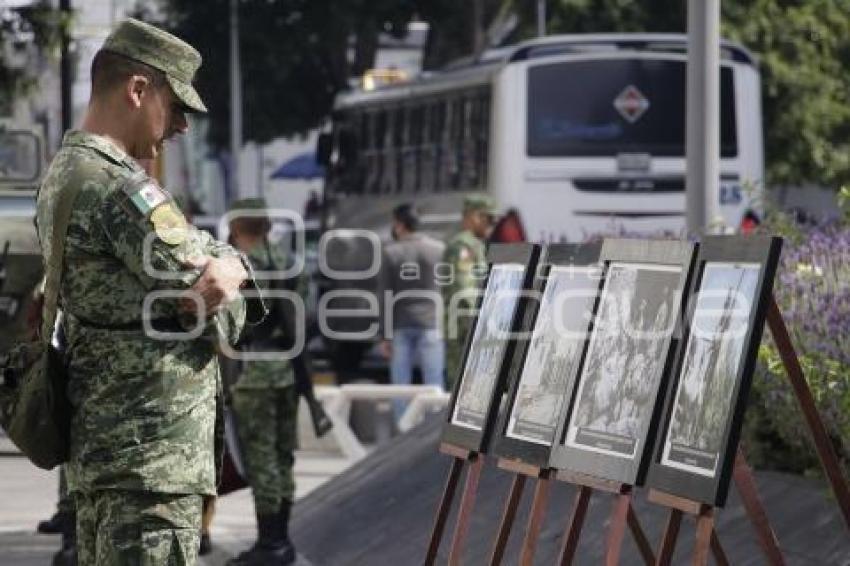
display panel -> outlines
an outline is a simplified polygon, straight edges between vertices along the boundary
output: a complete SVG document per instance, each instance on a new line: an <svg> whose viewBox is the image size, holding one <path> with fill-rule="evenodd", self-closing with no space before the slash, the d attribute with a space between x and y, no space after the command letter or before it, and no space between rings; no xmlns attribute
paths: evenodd
<svg viewBox="0 0 850 566"><path fill-rule="evenodd" d="M553 266L549 272L522 371L505 436L549 447L553 443L561 411L568 394L567 390L568 382L576 371L585 341L593 306L598 290L600 274L597 267Z"/></svg>
<svg viewBox="0 0 850 566"><path fill-rule="evenodd" d="M656 403L657 389L667 357L667 346L674 327L681 298L682 266L674 265L610 262L578 386L577 399L567 430L565 445L578 449L631 460L636 458Z"/></svg>
<svg viewBox="0 0 850 566"><path fill-rule="evenodd" d="M657 490L720 507L726 502L749 392L782 243L781 238L762 236L710 236L700 244L694 279L689 289L687 311L683 321L683 338L677 349L670 385L666 394L662 423L654 442L648 485Z"/></svg>
<svg viewBox="0 0 850 566"><path fill-rule="evenodd" d="M500 264L493 266L488 279L460 383L457 399L451 421L455 425L475 430L483 430L494 387L498 379L520 297L526 273L526 266L519 264Z"/></svg>
<svg viewBox="0 0 850 566"><path fill-rule="evenodd" d="M698 293L694 316L685 351L682 372L676 392L669 430L665 441L662 464L710 477L715 476L731 407L731 401L745 346L748 321L755 303L761 265L756 263L739 264L714 262L706 264Z"/></svg>
<svg viewBox="0 0 850 566"><path fill-rule="evenodd" d="M522 331L530 298L531 287L541 249L535 243L489 244L487 252L487 275L478 290L475 308L477 312L470 331L465 338L462 366L455 384L446 414L441 442L454 447L486 454L503 402L508 376L512 368L513 354Z"/></svg>

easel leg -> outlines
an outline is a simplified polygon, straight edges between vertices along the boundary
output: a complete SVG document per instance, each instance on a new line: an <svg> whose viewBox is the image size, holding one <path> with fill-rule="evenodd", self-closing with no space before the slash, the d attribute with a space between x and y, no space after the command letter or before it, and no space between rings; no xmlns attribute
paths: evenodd
<svg viewBox="0 0 850 566"><path fill-rule="evenodd" d="M445 486L442 498L440 502L432 531L427 554L424 562L425 566L434 566L440 543L460 476L464 464L464 460L457 458L453 458L453 462Z"/></svg>
<svg viewBox="0 0 850 566"><path fill-rule="evenodd" d="M484 457L478 453L470 457L471 462L468 470L463 493L461 501L451 549L449 557L449 566L460 566L462 562L463 549L475 500L479 480L482 468Z"/></svg>
<svg viewBox="0 0 850 566"><path fill-rule="evenodd" d="M693 559L693 566L706 566L708 563L708 558L711 545L712 534L714 530L713 507L707 507L697 516L696 533L696 541Z"/></svg>
<svg viewBox="0 0 850 566"><path fill-rule="evenodd" d="M658 556L656 564L659 566L669 566L672 560L681 524L683 513L678 509L672 508L662 537L658 552Z"/></svg>
<svg viewBox="0 0 850 566"><path fill-rule="evenodd" d="M729 566L729 561L721 545L715 529L712 529L710 544L712 553L715 559L717 566Z"/></svg>
<svg viewBox="0 0 850 566"><path fill-rule="evenodd" d="M746 511L756 531L760 545L769 564L776 566L783 566L785 562L781 552L775 535L769 523L766 512L758 495L754 479L751 470L747 464L742 452L739 447L736 457L733 474L734 480Z"/></svg>
<svg viewBox="0 0 850 566"><path fill-rule="evenodd" d="M564 545L561 553L560 566L566 566L571 565L578 545L579 538L583 525L592 491L591 487L581 486L576 496L572 515L564 536Z"/></svg>
<svg viewBox="0 0 850 566"><path fill-rule="evenodd" d="M632 505L628 505L627 520L628 526L643 558L645 563L649 566L655 564L655 557L651 546L639 522L636 514Z"/></svg>
<svg viewBox="0 0 850 566"><path fill-rule="evenodd" d="M850 528L850 489L844 477L834 449L818 412L795 351L775 298L772 297L768 309L767 320L788 377L811 433L823 468L828 478L848 528Z"/></svg>
<svg viewBox="0 0 850 566"><path fill-rule="evenodd" d="M542 476L538 479L535 488L534 496L520 558L520 564L523 566L529 566L533 565L534 557L537 541L545 513L550 485L549 471L545 471Z"/></svg>
<svg viewBox="0 0 850 566"><path fill-rule="evenodd" d="M631 504L631 491L617 495L611 515L611 519L608 532L606 544L606 553L605 562L606 566L617 566L618 564L627 522L628 511Z"/></svg>
<svg viewBox="0 0 850 566"><path fill-rule="evenodd" d="M490 566L496 566L501 564L505 549L522 495L527 477L522 474L516 474L513 481L512 486L505 508L497 537L490 560Z"/></svg>

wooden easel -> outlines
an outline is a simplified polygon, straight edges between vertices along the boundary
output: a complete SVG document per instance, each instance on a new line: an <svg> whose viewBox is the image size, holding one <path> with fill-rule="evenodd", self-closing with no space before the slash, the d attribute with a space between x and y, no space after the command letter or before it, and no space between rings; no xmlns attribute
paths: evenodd
<svg viewBox="0 0 850 566"><path fill-rule="evenodd" d="M818 412L782 316L774 297L772 296L767 315L767 322L781 358L789 380L809 429L812 434L815 446L822 466L825 472L844 518L846 526L850 530L850 489L843 475L837 456Z"/></svg>
<svg viewBox="0 0 850 566"><path fill-rule="evenodd" d="M502 561L526 480L530 478L537 478L533 500L525 532L519 563L524 566L533 564L537 540L545 513L550 485L550 480L553 470L547 468L543 469L532 465L508 459L500 459L497 463L498 467L515 474L510 494L507 500L490 561L490 566L498 566Z"/></svg>
<svg viewBox="0 0 850 566"><path fill-rule="evenodd" d="M617 494L606 541L605 565L617 565L627 525L646 564L670 565L680 528L682 516L686 513L696 517L697 533L693 561L694 566L707 564L709 552L713 554L718 564L727 566L727 560L714 527L714 506L650 489L649 500L672 510L659 546L657 559L640 525L631 504L634 486L561 470L553 478L579 486L570 520L566 529L559 564L563 566L571 564L574 559L590 498L594 490ZM768 308L767 321L792 387L812 435L820 461L832 488L848 529L850 529L850 492L833 447L818 412L778 306L773 297ZM430 566L434 563L462 469L466 462L470 463L455 529L449 560L451 566L461 565L463 548L483 463L483 455L443 442L439 450L454 457L433 528L425 564ZM521 555L521 565L531 564L543 516L553 471L500 459L499 467L516 473L500 526L490 563L495 565L501 562L527 477L534 477L538 479ZM784 559L759 497L751 470L739 449L736 458L733 477L747 513L756 530L762 550L771 565L784 565Z"/></svg>
<svg viewBox="0 0 850 566"><path fill-rule="evenodd" d="M707 564L709 546L719 566L728 566L729 562L720 544L714 528L714 507L652 489L651 488L647 500L671 509L669 517L660 543L656 565L670 565L672 558L681 523L683 513L687 513L696 517L697 530L693 564Z"/></svg>
<svg viewBox="0 0 850 566"><path fill-rule="evenodd" d="M583 474L563 470L559 470L556 475L556 479L575 485L580 488L575 500L572 514L565 533L559 564L565 566L572 564L585 518L590 498L594 490L611 493L617 495L611 514L611 519L606 540L606 553L604 563L608 566L618 565L626 526L630 529L644 562L649 565L656 563L651 545L642 529L632 506L633 486L619 482L606 480Z"/></svg>
<svg viewBox="0 0 850 566"><path fill-rule="evenodd" d="M659 547L657 565L670 565L674 552L683 514L695 516L697 530L693 561L694 565L707 564L709 549L720 566L729 564L714 528L714 507L706 504L670 494L651 488L647 497L650 502L669 508L670 514ZM781 566L785 564L777 539L770 525L763 505L759 497L752 472L745 459L743 452L739 449L736 455L733 474L733 478L746 512L756 531L761 548L769 564L776 566Z"/></svg>
<svg viewBox="0 0 850 566"><path fill-rule="evenodd" d="M842 473L838 459L816 407L777 303L772 296L768 309L767 321L781 358L788 378L812 436L821 463L845 520L845 524L850 530L850 490ZM714 507L650 488L648 501L670 508L671 512L659 548L657 565L670 565L674 551L683 513L695 516L697 529L693 560L694 566L701 566L707 564L709 552L713 554L717 563L723 565L729 564L714 528ZM785 561L759 496L752 472L739 447L734 465L733 478L748 516L756 531L760 546L769 564L776 566L783 566Z"/></svg>
<svg viewBox="0 0 850 566"><path fill-rule="evenodd" d="M435 564L436 559L442 537L463 467L468 462L469 466L456 522L449 558L449 565L454 566L462 565L462 554L484 460L483 454L465 449L448 443L441 443L439 450L453 457L453 461L435 519L424 566L431 566Z"/></svg>

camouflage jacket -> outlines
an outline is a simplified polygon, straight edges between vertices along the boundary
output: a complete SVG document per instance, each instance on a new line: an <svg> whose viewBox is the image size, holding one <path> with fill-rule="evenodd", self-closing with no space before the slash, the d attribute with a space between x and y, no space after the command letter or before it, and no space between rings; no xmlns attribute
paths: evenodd
<svg viewBox="0 0 850 566"><path fill-rule="evenodd" d="M251 389L280 388L294 385L294 373L291 363L283 358L274 360L252 361L243 361L243 371L233 389ZM289 259L279 246L258 244L246 254L255 272L270 271L284 271L290 264ZM262 341L266 344L245 344L244 349L247 353L256 352L269 352L279 349L289 348L269 345L284 336L284 326L281 321L275 321L277 327ZM257 275L257 284L265 292L272 287L273 279ZM299 277L296 283L296 291L303 300L306 293L305 277ZM278 307L288 299L282 300L267 296L266 303L272 309L276 300ZM301 327L296 331L305 331L304 322L295 324Z"/></svg>
<svg viewBox="0 0 850 566"><path fill-rule="evenodd" d="M187 224L168 193L158 187L131 158L106 138L76 130L68 133L47 172L37 198L37 219L39 238L45 257L50 257L53 218L57 193L77 183L82 185L72 210L67 234L60 292L67 342L68 394L74 411L71 429L71 457L67 469L70 490L83 492L105 488L177 493L215 493L216 467L213 444L216 431L216 398L221 386L214 337L219 331L235 344L245 320L245 302L241 297L211 319L198 338L185 340L153 338L140 329L145 304L152 320L179 321L176 295L193 285L200 271L184 267L187 259L204 255L219 257L238 253ZM169 231L169 223L181 229Z"/></svg>
<svg viewBox="0 0 850 566"><path fill-rule="evenodd" d="M472 290L477 288L486 265L485 243L468 230L463 230L448 240L443 256L443 262L451 266L451 276L449 284L442 287L442 293L447 317L451 300L455 293ZM456 303L463 308L472 308L475 300L471 297L456 299Z"/></svg>

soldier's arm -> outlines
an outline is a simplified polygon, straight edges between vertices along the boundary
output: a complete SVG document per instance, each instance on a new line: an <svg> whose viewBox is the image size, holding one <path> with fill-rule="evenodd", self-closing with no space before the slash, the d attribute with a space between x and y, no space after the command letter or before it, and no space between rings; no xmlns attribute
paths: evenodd
<svg viewBox="0 0 850 566"><path fill-rule="evenodd" d="M167 198L160 201L156 193L146 203L138 204L143 198L136 195L145 187L139 185L138 190L125 189L120 186L112 189L105 196L98 210L99 222L112 253L134 274L145 288L151 290L177 289L184 290L190 288L199 278L203 268L192 265L207 253L207 236L187 223L184 230L175 230L163 239L164 232L157 233L152 217L156 213L162 215L168 209L166 216L176 223L186 220L179 211ZM148 204L153 204L149 210L144 207Z"/></svg>
<svg viewBox="0 0 850 566"><path fill-rule="evenodd" d="M386 326L388 315L388 300L386 296L387 291L394 293L393 283L394 275L393 271L395 267L388 254L386 249L382 247L381 254L381 263L379 272L376 278L376 294L379 306L378 311L378 332L382 340L389 340L392 330Z"/></svg>
<svg viewBox="0 0 850 566"><path fill-rule="evenodd" d="M457 243L446 248L445 256L448 263L453 266L453 271L454 283L451 287L456 291L462 291L476 288L478 284L475 274L475 255L474 250L465 244L461 243ZM459 299L459 305L468 308L474 306L474 301L472 297L464 297Z"/></svg>
<svg viewBox="0 0 850 566"><path fill-rule="evenodd" d="M109 191L98 209L98 220L113 253L138 279L144 287L150 290L192 290L204 303L210 315L221 307L225 307L216 317L220 327L224 322L229 329L224 333L231 337L237 337L245 321L245 303L237 291L247 275L236 251L229 246L216 242L206 233L187 223L179 210L167 196L161 203L157 193L148 201L154 205L148 210L138 193L148 185L139 182L136 186L121 185ZM169 231L163 229L163 216L179 228ZM191 302L190 312L196 304Z"/></svg>

